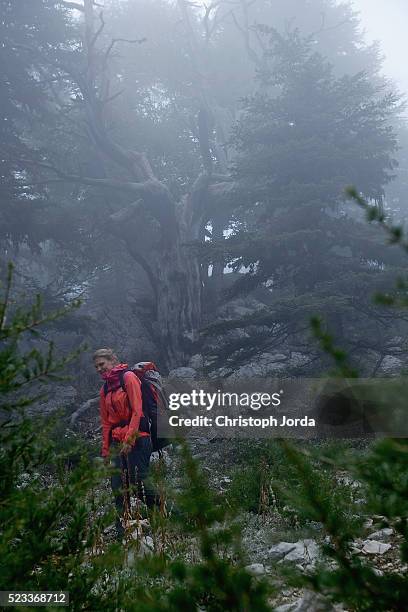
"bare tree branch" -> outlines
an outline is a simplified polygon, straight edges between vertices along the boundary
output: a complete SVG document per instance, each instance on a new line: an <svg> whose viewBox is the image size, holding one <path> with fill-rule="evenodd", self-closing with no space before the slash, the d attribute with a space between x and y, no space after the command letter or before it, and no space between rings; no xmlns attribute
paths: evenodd
<svg viewBox="0 0 408 612"><path fill-rule="evenodd" d="M83 5L80 5L74 2L72 2L65 0L60 0L59 4L60 4L66 8L74 9L80 11L80 12L84 12L85 10Z"/></svg>
<svg viewBox="0 0 408 612"><path fill-rule="evenodd" d="M263 68L263 62L256 53L251 46L250 41L249 30L248 17L246 13L244 13L245 17L245 26L242 26L239 22L233 10L231 13L234 22L237 28L241 33L243 37L245 46L249 59L259 68Z"/></svg>
<svg viewBox="0 0 408 612"><path fill-rule="evenodd" d="M347 18L341 21L334 25L325 27L325 24L326 16L324 12L321 13L321 18L322 20L320 28L310 34L310 38L312 38L322 33L337 29L338 28L347 23L350 23L350 20L348 19Z"/></svg>
<svg viewBox="0 0 408 612"><path fill-rule="evenodd" d="M135 217L142 204L142 200L138 199L127 206L116 212L111 214L109 217L111 221L115 224L124 224L128 222Z"/></svg>
<svg viewBox="0 0 408 612"><path fill-rule="evenodd" d="M67 182L80 183L85 185L106 187L132 194L138 194L141 196L152 196L167 193L167 189L160 181L153 179L142 182L136 182L126 181L108 178L96 178L87 176L75 175L66 173L50 163L33 160L23 159L18 160L22 163L35 166L49 170L53 172L57 175L58 179L47 179L43 181L34 183L25 183L29 185L51 182Z"/></svg>
<svg viewBox="0 0 408 612"><path fill-rule="evenodd" d="M69 423L70 427L74 426L79 416L80 416L85 412L86 412L99 403L99 396L97 396L86 401L82 404L81 404L77 410L72 413L70 419Z"/></svg>
<svg viewBox="0 0 408 612"><path fill-rule="evenodd" d="M217 13L215 13L214 17L211 24L210 18L211 12L218 9L220 2L214 2L208 6L204 5L205 9L205 13L202 21L204 25L205 37L207 44L210 40L212 35L217 24L217 20L216 17Z"/></svg>
<svg viewBox="0 0 408 612"><path fill-rule="evenodd" d="M113 39L107 49L106 49L104 57L106 62L115 45L120 42L123 42L131 44L141 44L147 41L147 38L143 37L145 38L137 39L133 39L117 38Z"/></svg>
<svg viewBox="0 0 408 612"><path fill-rule="evenodd" d="M123 94L125 90L123 89L122 89L117 92L116 93L101 100L101 104L105 105L111 102L122 95Z"/></svg>
<svg viewBox="0 0 408 612"><path fill-rule="evenodd" d="M101 23L97 31L94 33L92 38L89 43L89 49L88 51L94 48L97 41L103 30L105 26L105 24L103 16L103 12L102 10L99 14L99 18Z"/></svg>
<svg viewBox="0 0 408 612"><path fill-rule="evenodd" d="M226 182L215 183L209 186L208 190L209 192L209 196L212 198L213 206L223 201L227 200L229 201L236 191L237 185L234 181L224 181Z"/></svg>

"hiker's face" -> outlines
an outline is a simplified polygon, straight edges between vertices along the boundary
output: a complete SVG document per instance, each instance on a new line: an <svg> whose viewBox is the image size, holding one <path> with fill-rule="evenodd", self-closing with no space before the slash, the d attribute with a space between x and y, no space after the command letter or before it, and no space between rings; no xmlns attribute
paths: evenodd
<svg viewBox="0 0 408 612"><path fill-rule="evenodd" d="M114 361L107 359L109 358L103 357L99 357L94 360L95 370L101 375L110 371L115 365Z"/></svg>

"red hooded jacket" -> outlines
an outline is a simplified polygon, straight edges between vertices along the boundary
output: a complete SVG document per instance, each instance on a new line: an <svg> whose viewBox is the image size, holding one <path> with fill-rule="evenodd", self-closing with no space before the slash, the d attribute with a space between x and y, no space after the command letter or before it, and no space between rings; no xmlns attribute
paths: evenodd
<svg viewBox="0 0 408 612"><path fill-rule="evenodd" d="M108 392L105 397L104 385L100 391L100 415L102 426L102 456L105 457L109 454L109 448L111 439L121 442L134 444L139 436L146 436L151 435L147 432L139 431L140 420L143 415L142 404L141 382L137 376L131 372L124 373L124 384L126 388L126 393L120 385L119 371L128 369L128 365L122 363L115 367L108 373L103 376L108 387ZM123 426L123 422L129 423Z"/></svg>

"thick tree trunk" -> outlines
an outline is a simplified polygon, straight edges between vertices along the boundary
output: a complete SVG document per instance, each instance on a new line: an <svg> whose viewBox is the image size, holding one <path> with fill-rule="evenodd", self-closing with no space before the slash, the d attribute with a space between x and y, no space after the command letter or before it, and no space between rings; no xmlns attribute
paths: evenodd
<svg viewBox="0 0 408 612"><path fill-rule="evenodd" d="M138 245L137 238L144 229L138 225L139 220L138 213L140 206L145 207L145 201L136 203L111 215L108 221L109 228L123 241L130 255L144 271L150 283L155 306L152 310L152 326L153 339L159 348L167 367L172 368L185 363L188 358L197 348L201 323L202 299L202 283L200 273L200 266L196 255L188 245L197 240L201 226L200 222L193 221L192 197L188 194L178 203L169 202L168 193L164 191L162 201L156 200L155 205L158 210L173 208L174 217L166 223L162 222L162 229L159 240L146 249Z"/></svg>
<svg viewBox="0 0 408 612"><path fill-rule="evenodd" d="M185 248L180 244L174 244L172 249L159 254L159 260L157 303L157 322L162 350L166 357L168 367L183 364L194 351L199 339L199 330L201 322L201 284L198 265L193 257L187 253Z"/></svg>
<svg viewBox="0 0 408 612"><path fill-rule="evenodd" d="M137 237L143 229L139 225L139 208L146 206L146 198L142 201L138 201L110 216L108 222L109 228L124 242L131 257L141 266L150 282L155 307L152 312L153 321L151 327L153 334L153 339L159 347L167 367L172 368L185 363L188 358L197 348L201 323L202 301L202 284L199 261L189 245L198 240L202 226L202 222L193 193L184 196L179 203L173 202L169 193L164 189L153 205L157 211L166 210L167 222L162 221L159 239L146 250L138 245ZM173 209L173 215L168 213Z"/></svg>
<svg viewBox="0 0 408 612"><path fill-rule="evenodd" d="M197 212L193 192L183 197L175 207L177 230L168 246L157 252L157 321L163 352L167 356L168 368L185 363L188 357L198 350L198 346L202 312L202 284L198 259L189 246L193 242L198 240L202 223Z"/></svg>

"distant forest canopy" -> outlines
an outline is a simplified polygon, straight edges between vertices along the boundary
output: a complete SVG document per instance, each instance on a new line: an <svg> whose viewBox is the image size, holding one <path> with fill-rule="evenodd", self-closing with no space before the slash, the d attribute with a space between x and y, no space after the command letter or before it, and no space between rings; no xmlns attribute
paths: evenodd
<svg viewBox="0 0 408 612"><path fill-rule="evenodd" d="M353 183L366 198L401 219L406 215L408 130L403 118L401 97L381 73L381 49L363 44L362 25L350 6L329 0L224 1L203 7L183 0L105 1L0 0L0 60L3 67L0 96L1 184L1 266L13 260L21 299L41 291L48 306L57 307L81 296L83 307L69 319L54 323L47 333L69 349L85 338L91 347L112 346L128 360L156 359L164 371L190 363L193 356L205 373L255 372L244 368L257 359L273 365L276 353L296 375L320 372L325 359L310 339L310 316L321 315L337 340L367 374L385 373L386 364L403 365L399 356L407 331L405 313L374 305L372 294L392 291L396 278L404 272L404 259L397 247L386 246L382 231L367 225L359 208L344 197L344 188Z"/></svg>

